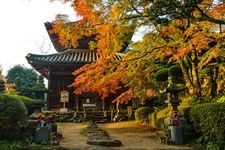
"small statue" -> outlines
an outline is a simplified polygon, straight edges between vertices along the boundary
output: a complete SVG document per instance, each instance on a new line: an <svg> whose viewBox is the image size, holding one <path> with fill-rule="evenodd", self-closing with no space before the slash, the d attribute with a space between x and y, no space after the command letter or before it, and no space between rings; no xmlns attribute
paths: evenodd
<svg viewBox="0 0 225 150"><path fill-rule="evenodd" d="M38 119L37 125L39 127L37 128L45 126L46 122L44 120L42 113L38 113L37 117Z"/></svg>

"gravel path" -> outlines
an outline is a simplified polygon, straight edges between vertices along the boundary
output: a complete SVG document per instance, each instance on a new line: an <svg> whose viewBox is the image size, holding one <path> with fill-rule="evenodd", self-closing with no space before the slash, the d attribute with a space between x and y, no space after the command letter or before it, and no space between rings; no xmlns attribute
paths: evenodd
<svg viewBox="0 0 225 150"><path fill-rule="evenodd" d="M87 137L80 135L79 132L81 131L82 125L83 124L73 123L57 123L58 127L58 132L62 134L63 136L63 137L60 141L60 146L67 147L87 147L91 145L86 144L87 140Z"/></svg>
<svg viewBox="0 0 225 150"><path fill-rule="evenodd" d="M161 144L157 138L155 137L154 132L152 132L146 129L130 128L131 127L125 128L127 127L120 128L118 124L116 123L99 124L98 126L106 131L112 139L122 141L123 146L119 147L114 147L110 148L108 147L104 147L92 146L87 144L87 137L83 136L78 133L81 131L82 125L83 124L73 123L58 123L58 132L62 134L64 136L63 137L60 142L60 146L73 148L83 150L190 150L190 148L182 146L166 145Z"/></svg>

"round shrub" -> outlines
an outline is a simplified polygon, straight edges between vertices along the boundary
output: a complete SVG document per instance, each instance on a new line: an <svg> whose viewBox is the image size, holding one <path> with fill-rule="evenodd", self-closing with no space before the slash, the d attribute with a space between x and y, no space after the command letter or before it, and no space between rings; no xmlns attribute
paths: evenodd
<svg viewBox="0 0 225 150"><path fill-rule="evenodd" d="M137 122L144 123L148 123L148 117L150 113L154 112L154 110L152 108L148 107L142 107L138 108L135 112L135 119Z"/></svg>
<svg viewBox="0 0 225 150"><path fill-rule="evenodd" d="M200 132L200 133L204 133L204 135L209 136L211 140L218 142L224 142L225 140L225 103L208 103L204 104L200 104L192 107L190 111L190 118L196 130Z"/></svg>
<svg viewBox="0 0 225 150"><path fill-rule="evenodd" d="M25 96L17 95L13 95L14 98L17 99L21 100L25 105L26 109L27 107L28 115L30 115L35 111L33 105L33 100L30 98Z"/></svg>
<svg viewBox="0 0 225 150"><path fill-rule="evenodd" d="M20 129L24 124L26 120L26 113L27 111L25 106L21 100L19 100L12 96L4 94L0 94L0 136L0 140L4 139L9 140L15 139L15 138L19 137L20 133Z"/></svg>
<svg viewBox="0 0 225 150"><path fill-rule="evenodd" d="M179 65L175 65L171 66L168 70L169 75L171 76L175 76L182 77L183 75L181 68Z"/></svg>
<svg viewBox="0 0 225 150"><path fill-rule="evenodd" d="M168 69L167 68L163 68L159 70L158 70L155 75L156 81L167 81L168 79Z"/></svg>

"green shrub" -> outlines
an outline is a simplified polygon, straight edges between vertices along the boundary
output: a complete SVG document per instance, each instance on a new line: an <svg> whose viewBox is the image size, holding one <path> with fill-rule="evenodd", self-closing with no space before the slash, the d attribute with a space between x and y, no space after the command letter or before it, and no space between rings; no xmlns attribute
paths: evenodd
<svg viewBox="0 0 225 150"><path fill-rule="evenodd" d="M191 106L180 106L182 105L178 106L178 109L181 116L187 119L189 119L190 109L191 111Z"/></svg>
<svg viewBox="0 0 225 150"><path fill-rule="evenodd" d="M208 96L202 96L200 97L194 96L193 95L189 101L189 104L192 105L202 104L207 103L211 103L213 101L212 98L211 98Z"/></svg>
<svg viewBox="0 0 225 150"><path fill-rule="evenodd" d="M144 123L148 123L148 117L150 113L154 112L154 110L152 108L148 107L142 107L138 108L135 112L135 119L137 122Z"/></svg>
<svg viewBox="0 0 225 150"><path fill-rule="evenodd" d="M183 76L181 68L179 65L175 65L171 66L168 70L168 74L172 76L176 76L181 77Z"/></svg>
<svg viewBox="0 0 225 150"><path fill-rule="evenodd" d="M3 150L17 150L21 148L21 143L17 142L2 141L0 141L0 148Z"/></svg>
<svg viewBox="0 0 225 150"><path fill-rule="evenodd" d="M158 70L155 75L156 81L167 81L168 79L168 69L167 68L163 68L159 70Z"/></svg>
<svg viewBox="0 0 225 150"><path fill-rule="evenodd" d="M192 107L190 111L190 118L196 130L201 133L204 133L204 135L209 136L212 141L223 142L225 141L225 103L208 103L204 104L200 104Z"/></svg>
<svg viewBox="0 0 225 150"><path fill-rule="evenodd" d="M22 101L25 105L27 109L28 113L28 115L31 115L34 111L33 104L33 100L30 98L25 96L17 95L12 95L13 97Z"/></svg>
<svg viewBox="0 0 225 150"><path fill-rule="evenodd" d="M153 113L149 114L148 118L149 120L149 124L153 127L160 129L162 129L162 131L165 127L166 126L169 124L168 119L169 118L170 118L172 111L172 107L166 107L166 108L158 110L157 110Z"/></svg>
<svg viewBox="0 0 225 150"><path fill-rule="evenodd" d="M0 136L1 134L0 139L5 139L9 140L14 139L20 135L20 129L26 122L26 115L27 111L25 106L23 102L22 101L15 98L15 97L4 94L0 94Z"/></svg>
<svg viewBox="0 0 225 150"><path fill-rule="evenodd" d="M225 103L225 96L222 96L216 100L216 102L221 103Z"/></svg>

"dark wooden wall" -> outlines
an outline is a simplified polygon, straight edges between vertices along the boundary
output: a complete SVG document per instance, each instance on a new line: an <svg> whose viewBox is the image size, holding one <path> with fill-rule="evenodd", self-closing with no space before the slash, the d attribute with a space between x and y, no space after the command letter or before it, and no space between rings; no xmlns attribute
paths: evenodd
<svg viewBox="0 0 225 150"><path fill-rule="evenodd" d="M69 93L69 101L70 102L66 103L66 107L70 109L74 109L73 108L75 100L75 95L73 93L73 88L68 88L68 84L69 86L73 81L73 77L71 76L51 76L51 79L49 81L49 94L48 98L49 102L48 107L50 110L53 109L58 109L63 107L63 103L60 102L60 91L65 90L67 90Z"/></svg>

